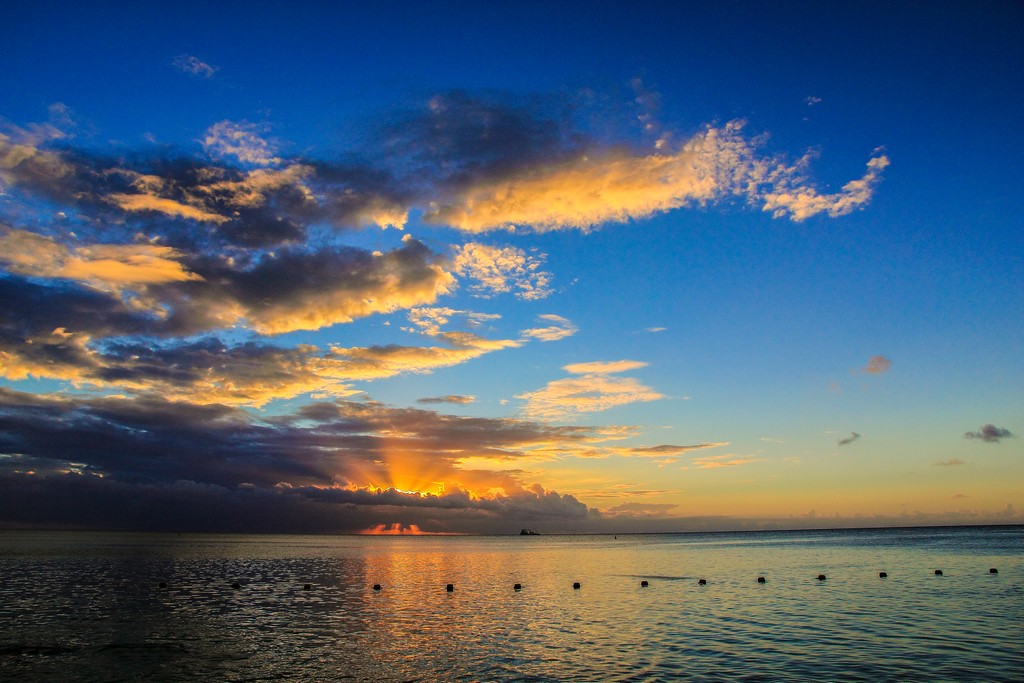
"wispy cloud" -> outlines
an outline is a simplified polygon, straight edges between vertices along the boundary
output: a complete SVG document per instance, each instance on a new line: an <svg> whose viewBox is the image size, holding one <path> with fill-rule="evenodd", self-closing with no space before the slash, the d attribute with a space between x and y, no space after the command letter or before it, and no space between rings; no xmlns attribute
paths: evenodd
<svg viewBox="0 0 1024 683"><path fill-rule="evenodd" d="M211 78L220 67L211 65L194 56L187 54L180 54L171 59L171 65L176 69L184 73L204 78Z"/></svg>
<svg viewBox="0 0 1024 683"><path fill-rule="evenodd" d="M759 458L747 456L741 456L733 454L725 454L721 455L714 455L695 457L692 461L693 468L698 469L708 469L731 468L764 461L764 458Z"/></svg>
<svg viewBox="0 0 1024 683"><path fill-rule="evenodd" d="M1013 435L1008 429L999 427L992 424L985 424L975 431L969 431L964 434L964 439L979 440L989 443L998 443L1004 438L1012 437Z"/></svg>
<svg viewBox="0 0 1024 683"><path fill-rule="evenodd" d="M543 314L538 316L538 319L552 324L545 327L529 328L520 333L523 338L534 339L545 342L557 341L571 336L578 332L576 325L566 318L555 314Z"/></svg>
<svg viewBox="0 0 1024 683"><path fill-rule="evenodd" d="M475 402L476 398L470 395L447 395L445 396L417 398L417 403L424 404L447 404L466 405Z"/></svg>
<svg viewBox="0 0 1024 683"><path fill-rule="evenodd" d="M567 371L581 376L551 381L542 389L515 396L527 402L522 411L529 417L536 419L559 419L582 413L597 412L624 405L661 399L663 395L644 385L634 378L614 376L614 373L644 367L646 363L624 360L623 361L583 363L564 366Z"/></svg>
<svg viewBox="0 0 1024 683"><path fill-rule="evenodd" d="M659 503L626 502L609 508L603 512L609 516L615 518L645 518L656 517L661 518L670 516L680 508L677 504Z"/></svg>
<svg viewBox="0 0 1024 683"><path fill-rule="evenodd" d="M949 467L962 466L966 464L965 462L959 459L954 458L944 461L938 461L933 464L933 466L944 467Z"/></svg>

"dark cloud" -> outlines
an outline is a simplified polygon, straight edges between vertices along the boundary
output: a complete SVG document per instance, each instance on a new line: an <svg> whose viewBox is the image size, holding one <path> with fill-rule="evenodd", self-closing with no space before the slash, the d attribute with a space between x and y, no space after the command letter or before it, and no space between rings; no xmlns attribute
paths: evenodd
<svg viewBox="0 0 1024 683"><path fill-rule="evenodd" d="M839 439L837 443L839 447L840 446L848 445L853 443L862 437L860 434L855 432L851 432L850 436L843 438Z"/></svg>
<svg viewBox="0 0 1024 683"><path fill-rule="evenodd" d="M426 104L404 114L397 115L381 128L379 142L394 166L404 175L429 177L444 187L459 188L467 182L507 175L521 169L563 158L586 147L586 139L572 129L571 106L568 101L516 98L496 93L470 93L453 91L433 96Z"/></svg>
<svg viewBox="0 0 1024 683"><path fill-rule="evenodd" d="M421 404L453 404L464 405L472 403L475 401L475 397L464 395L445 395L447 396L431 397L426 397L418 399L417 402Z"/></svg>
<svg viewBox="0 0 1024 683"><path fill-rule="evenodd" d="M990 443L998 443L1002 439L1014 436L1008 429L997 427L992 424L985 424L976 431L969 431L964 434L964 438L973 440L975 439Z"/></svg>
<svg viewBox="0 0 1024 683"><path fill-rule="evenodd" d="M526 421L454 417L423 410L391 408L380 404L342 401L307 405L289 415L261 421L245 411L221 405L196 405L150 398L88 397L43 397L0 388L0 522L8 524L58 523L141 528L180 528L282 530L286 522L263 523L282 514L297 531L334 523L336 530L366 527L385 519L417 524L439 512L453 523L462 518L504 520L587 518L595 513L571 496L519 483L515 469L500 472L459 470L458 459L472 456L511 459L527 455L531 446L553 442L567 445L596 436L594 429L579 427L551 427ZM368 481L388 482L403 467L412 467L475 484L499 485L504 492L478 498L454 482L441 493L420 495L389 486L367 486ZM320 520L301 523L299 512L317 508ZM209 511L210 519L196 517L196 509ZM402 453L406 461L396 464L394 453ZM175 505L184 505L175 516Z"/></svg>

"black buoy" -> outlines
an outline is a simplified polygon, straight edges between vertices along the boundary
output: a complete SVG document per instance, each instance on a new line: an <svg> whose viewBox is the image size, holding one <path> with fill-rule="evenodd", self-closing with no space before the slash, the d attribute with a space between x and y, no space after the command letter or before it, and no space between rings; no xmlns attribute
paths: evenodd
<svg viewBox="0 0 1024 683"><path fill-rule="evenodd" d="M453 592L454 590L454 588L453 584L450 583L446 585L446 591L449 592Z"/></svg>
<svg viewBox="0 0 1024 683"><path fill-rule="evenodd" d="M825 581L827 579L826 575L822 574L820 574L817 576L817 580L821 581Z"/></svg>
<svg viewBox="0 0 1024 683"><path fill-rule="evenodd" d="M883 571L878 573L879 578L887 578L887 576L888 576L886 572Z"/></svg>
<svg viewBox="0 0 1024 683"><path fill-rule="evenodd" d="M231 587L236 590L241 588L240 584L237 582L233 582L235 583L232 583Z"/></svg>
<svg viewBox="0 0 1024 683"><path fill-rule="evenodd" d="M640 587L648 587L649 583L647 580L642 580L640 585L642 586Z"/></svg>
<svg viewBox="0 0 1024 683"><path fill-rule="evenodd" d="M997 568L990 568L989 571L990 574L998 574L998 572Z"/></svg>
<svg viewBox="0 0 1024 683"><path fill-rule="evenodd" d="M303 590L309 591L310 589L311 591L311 584L307 583L305 584L304 585Z"/></svg>
<svg viewBox="0 0 1024 683"><path fill-rule="evenodd" d="M514 583L513 589L516 591L520 591L522 590L522 586L520 583L516 583L515 585Z"/></svg>
<svg viewBox="0 0 1024 683"><path fill-rule="evenodd" d="M162 589L166 589L167 587L167 583L165 582L160 582L159 584L159 588Z"/></svg>
<svg viewBox="0 0 1024 683"><path fill-rule="evenodd" d="M707 584L706 580L702 578L698 580L698 585L703 586Z"/></svg>
<svg viewBox="0 0 1024 683"><path fill-rule="evenodd" d="M382 589L381 584L373 584L372 589L375 591L379 591Z"/></svg>
<svg viewBox="0 0 1024 683"><path fill-rule="evenodd" d="M937 570L933 571L936 576L942 576L943 574L942 570L937 569Z"/></svg>
<svg viewBox="0 0 1024 683"><path fill-rule="evenodd" d="M580 589L581 588L581 584L578 582L574 582L573 585L573 589L576 590Z"/></svg>
<svg viewBox="0 0 1024 683"><path fill-rule="evenodd" d="M757 578L757 582L761 584L762 584L766 583L766 579L764 576L760 576Z"/></svg>

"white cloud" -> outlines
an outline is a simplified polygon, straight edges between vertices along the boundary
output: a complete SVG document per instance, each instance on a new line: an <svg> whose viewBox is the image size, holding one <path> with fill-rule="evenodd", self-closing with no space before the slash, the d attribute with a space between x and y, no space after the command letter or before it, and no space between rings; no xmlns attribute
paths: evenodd
<svg viewBox="0 0 1024 683"><path fill-rule="evenodd" d="M534 339L545 342L557 341L574 335L578 329L571 321L561 316L553 314L542 314L537 318L554 324L544 327L532 328L524 330L519 334L525 339Z"/></svg>
<svg viewBox="0 0 1024 683"><path fill-rule="evenodd" d="M661 399L663 395L644 385L634 378L612 376L613 373L642 367L647 364L632 361L582 363L566 366L565 370L581 375L549 382L543 389L518 395L515 397L526 401L523 411L526 416L535 419L559 419L578 414L603 411L618 406Z"/></svg>
<svg viewBox="0 0 1024 683"><path fill-rule="evenodd" d="M225 119L208 128L201 142L205 151L213 157L233 157L244 163L259 166L267 166L280 163L281 159L276 156L276 147L262 137L267 128L246 121L234 122Z"/></svg>
<svg viewBox="0 0 1024 683"><path fill-rule="evenodd" d="M542 270L545 255L531 255L520 249L512 247L495 247L477 243L469 243L456 248L454 270L455 274L477 281L468 288L476 295L486 297L494 294L512 292L520 299L535 300L544 298L551 294L551 274Z"/></svg>

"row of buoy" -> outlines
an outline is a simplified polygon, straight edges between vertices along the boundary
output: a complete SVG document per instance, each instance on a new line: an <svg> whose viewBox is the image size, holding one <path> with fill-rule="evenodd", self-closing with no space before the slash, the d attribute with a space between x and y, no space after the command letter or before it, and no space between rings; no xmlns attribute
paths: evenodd
<svg viewBox="0 0 1024 683"><path fill-rule="evenodd" d="M767 582L766 576L761 575L756 580L758 584L763 584ZM449 583L445 586L446 592L454 592L454 584ZM515 583L512 589L518 592L522 590L522 583ZM377 583L372 586L373 591L381 591L383 588L381 584ZM232 582L231 588L237 590L241 589L241 584L237 582ZM573 582L572 587L575 590L581 590L581 582ZM818 581L826 581L828 577L824 574L820 574L816 577ZM644 588L649 587L649 580L641 580L640 587ZM165 582L160 582L158 585L161 590L167 589L169 585ZM312 584L306 582L302 589L307 591L312 590ZM701 586L707 585L707 579L701 578L696 582ZM883 579L888 577L887 572L882 571L878 573L878 577ZM943 576L943 571L940 569L935 569L934 575L939 576ZM998 574L998 569L993 567L989 569L989 574Z"/></svg>

